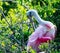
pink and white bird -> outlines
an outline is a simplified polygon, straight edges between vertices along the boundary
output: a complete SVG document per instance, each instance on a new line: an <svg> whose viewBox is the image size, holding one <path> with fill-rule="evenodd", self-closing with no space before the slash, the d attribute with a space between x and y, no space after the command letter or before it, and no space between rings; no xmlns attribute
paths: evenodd
<svg viewBox="0 0 60 53"><path fill-rule="evenodd" d="M55 38L56 26L52 23L50 21L46 21L42 19L41 18L38 14L39 13L35 10L30 10L28 11L27 12L27 16L31 18L33 17L31 16L34 16L36 20L39 24L39 28L38 26L37 28L29 37L27 47L27 51L31 50L30 49L30 47L36 51L36 53L39 53L40 49L38 48L40 44L48 41L49 40L53 40Z"/></svg>

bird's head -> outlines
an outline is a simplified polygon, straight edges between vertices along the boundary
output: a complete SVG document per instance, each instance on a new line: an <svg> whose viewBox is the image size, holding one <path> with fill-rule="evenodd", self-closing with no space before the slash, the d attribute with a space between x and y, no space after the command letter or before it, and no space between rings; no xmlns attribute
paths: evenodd
<svg viewBox="0 0 60 53"><path fill-rule="evenodd" d="M34 16L37 12L37 11L32 9L32 10L27 11L27 13L26 13L28 17L30 17Z"/></svg>

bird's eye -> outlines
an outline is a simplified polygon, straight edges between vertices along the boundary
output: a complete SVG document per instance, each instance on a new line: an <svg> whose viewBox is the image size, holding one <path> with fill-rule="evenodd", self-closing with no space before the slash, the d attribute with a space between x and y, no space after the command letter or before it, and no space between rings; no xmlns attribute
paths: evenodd
<svg viewBox="0 0 60 53"><path fill-rule="evenodd" d="M29 16L32 17L32 13L30 11Z"/></svg>

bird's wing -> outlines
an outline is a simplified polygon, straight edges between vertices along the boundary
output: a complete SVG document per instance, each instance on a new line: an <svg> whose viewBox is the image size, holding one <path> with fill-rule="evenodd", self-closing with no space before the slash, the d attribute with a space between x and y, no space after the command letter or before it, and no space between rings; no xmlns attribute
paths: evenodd
<svg viewBox="0 0 60 53"><path fill-rule="evenodd" d="M41 43L46 42L53 39L50 38L52 37L44 37L40 38L40 41Z"/></svg>
<svg viewBox="0 0 60 53"><path fill-rule="evenodd" d="M52 28L51 28L45 36L47 37L51 37L53 40L55 37L55 33L56 31L54 27Z"/></svg>
<svg viewBox="0 0 60 53"><path fill-rule="evenodd" d="M38 38L38 34L34 32L35 33L33 33L29 36L29 40L27 41L32 42L33 42Z"/></svg>
<svg viewBox="0 0 60 53"><path fill-rule="evenodd" d="M29 37L29 42L35 42L33 41L37 40L38 36L39 38L39 33L41 38L42 34L42 26L40 26L35 30L36 31L32 33Z"/></svg>

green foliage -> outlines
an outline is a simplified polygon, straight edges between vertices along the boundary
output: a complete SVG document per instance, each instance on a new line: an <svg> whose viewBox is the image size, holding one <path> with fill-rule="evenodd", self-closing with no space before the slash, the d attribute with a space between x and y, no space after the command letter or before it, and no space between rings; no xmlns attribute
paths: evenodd
<svg viewBox="0 0 60 53"><path fill-rule="evenodd" d="M59 44L51 41L49 44L49 42L45 43L41 43L39 46L39 49L42 51L40 52L51 53L59 53L60 51L60 49L59 51L57 47ZM31 47L30 51L31 49L31 53L36 53Z"/></svg>
<svg viewBox="0 0 60 53"><path fill-rule="evenodd" d="M26 13L27 9L36 9L41 17L42 19L50 21L54 23L57 27L57 32L55 41L57 42L59 40L60 40L60 39L57 39L60 37L60 31L59 33L60 29L59 26L60 28L60 0L42 0L44 1L40 0L17 0L15 1L4 1L6 2L1 1L0 4L0 53L3 53L9 51L11 53L16 53L14 52L19 53L19 52L22 53L26 53L26 45L28 37L34 30L35 29L33 28L38 26L38 24L34 18L32 18L32 19L34 23L34 27L33 24L33 23L32 24L28 18L27 19ZM5 17L2 15L2 11L4 13ZM32 50L31 50L32 53L36 52ZM45 45L48 49L48 46L46 46L48 44ZM14 39L13 37L14 35Z"/></svg>

